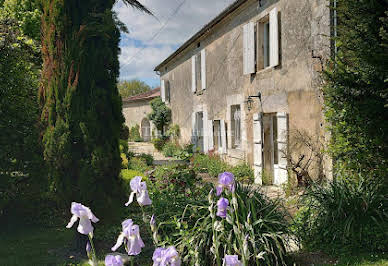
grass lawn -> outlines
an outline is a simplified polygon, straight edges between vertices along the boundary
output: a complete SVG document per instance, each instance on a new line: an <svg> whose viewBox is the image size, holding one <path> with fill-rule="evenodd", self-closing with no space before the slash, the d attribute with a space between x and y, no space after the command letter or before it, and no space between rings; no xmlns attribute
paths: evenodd
<svg viewBox="0 0 388 266"><path fill-rule="evenodd" d="M35 226L29 227L3 226L0 235L0 266L26 265L31 266L60 265L62 266L69 265L80 265L84 266L89 265L79 251L70 250L73 239L74 231L63 228L44 228ZM318 253L304 253L296 256L296 265L329 265L352 266L388 266L388 254L365 254L357 256L346 256L335 259L327 257L322 260L322 254ZM152 255L153 247L146 247L142 253L142 257L138 258L138 265L152 265L150 258ZM104 248L103 252L97 252L103 256L110 251L106 248ZM101 257L101 263L98 265L104 265L102 261L104 257Z"/></svg>

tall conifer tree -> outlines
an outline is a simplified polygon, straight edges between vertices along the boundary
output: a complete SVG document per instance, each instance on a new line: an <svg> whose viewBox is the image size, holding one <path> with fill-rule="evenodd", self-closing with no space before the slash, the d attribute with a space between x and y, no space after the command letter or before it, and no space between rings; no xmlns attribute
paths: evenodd
<svg viewBox="0 0 388 266"><path fill-rule="evenodd" d="M44 147L44 156L49 166L52 188L60 201L67 205L72 201L80 201L96 209L104 207L108 208L119 188L119 174L121 162L118 141L121 126L124 120L121 108L121 101L116 84L119 74L119 60L120 23L112 10L115 0L40 0L43 12L42 21L42 45L43 65L41 85L39 96L41 105L42 139ZM148 13L150 12L137 1L125 0L125 3Z"/></svg>

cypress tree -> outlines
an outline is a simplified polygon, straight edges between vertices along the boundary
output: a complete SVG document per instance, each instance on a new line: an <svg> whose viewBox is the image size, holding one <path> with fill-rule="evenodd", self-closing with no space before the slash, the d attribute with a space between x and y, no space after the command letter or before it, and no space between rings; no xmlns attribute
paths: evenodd
<svg viewBox="0 0 388 266"><path fill-rule="evenodd" d="M338 27L336 29L338 33L337 43L338 53L326 76L327 84L325 90L326 116L331 125L333 141L331 148L336 164L337 170L343 170L351 174L360 173L372 177L385 177L388 171L388 125L387 121L388 113L388 91L387 87L388 75L388 49L387 40L388 22L387 18L388 12L388 0L337 0Z"/></svg>
<svg viewBox="0 0 388 266"><path fill-rule="evenodd" d="M78 201L102 212L110 209L115 199L114 195L119 194L119 174L121 162L118 142L121 126L124 121L121 108L121 99L116 85L119 74L119 63L118 59L121 23L117 19L112 9L116 0L40 0L43 12L42 21L42 46L43 66L41 84L39 95L41 111L42 140L44 148L44 157L49 166L49 178L52 189L60 202L67 206L73 201ZM126 0L125 2L136 8L149 12L137 1Z"/></svg>

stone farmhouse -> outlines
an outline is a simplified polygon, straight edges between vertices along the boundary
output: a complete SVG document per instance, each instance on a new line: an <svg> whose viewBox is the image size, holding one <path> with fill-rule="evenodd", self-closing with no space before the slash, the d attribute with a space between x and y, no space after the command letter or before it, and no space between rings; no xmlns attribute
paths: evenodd
<svg viewBox="0 0 388 266"><path fill-rule="evenodd" d="M324 64L331 56L332 44L330 40L332 16L326 0L238 0L228 7L155 68L161 80L161 98L171 107L173 124L180 125L182 145L192 141L197 148L206 153L216 153L230 163L234 164L246 162L253 166L255 174L255 182L261 184L264 173L270 176L274 185L281 185L288 180L287 159L284 155L288 148L290 135L293 130L302 130L312 136L325 137L324 122L321 89L322 85L321 74ZM330 163L321 162L320 171L328 171Z"/></svg>
<svg viewBox="0 0 388 266"><path fill-rule="evenodd" d="M125 118L125 124L130 128L136 125L136 124L140 126L140 134L143 140L147 142L151 141L151 138L154 127L147 117L148 114L152 112L151 108L150 103L155 97L160 97L160 88L156 88L150 91L130 97L123 99L123 114Z"/></svg>

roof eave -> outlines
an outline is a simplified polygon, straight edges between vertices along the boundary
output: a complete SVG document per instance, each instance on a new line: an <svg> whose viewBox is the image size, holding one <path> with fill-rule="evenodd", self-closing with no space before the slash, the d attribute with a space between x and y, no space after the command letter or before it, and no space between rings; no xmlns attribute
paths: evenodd
<svg viewBox="0 0 388 266"><path fill-rule="evenodd" d="M243 4L250 0L237 0L232 4L225 9L218 15L188 40L182 45L173 53L161 63L159 65L155 67L154 71L160 71L160 70L163 66L167 64L175 57L182 52L203 35L208 32L208 31L219 23L230 14L240 7Z"/></svg>

